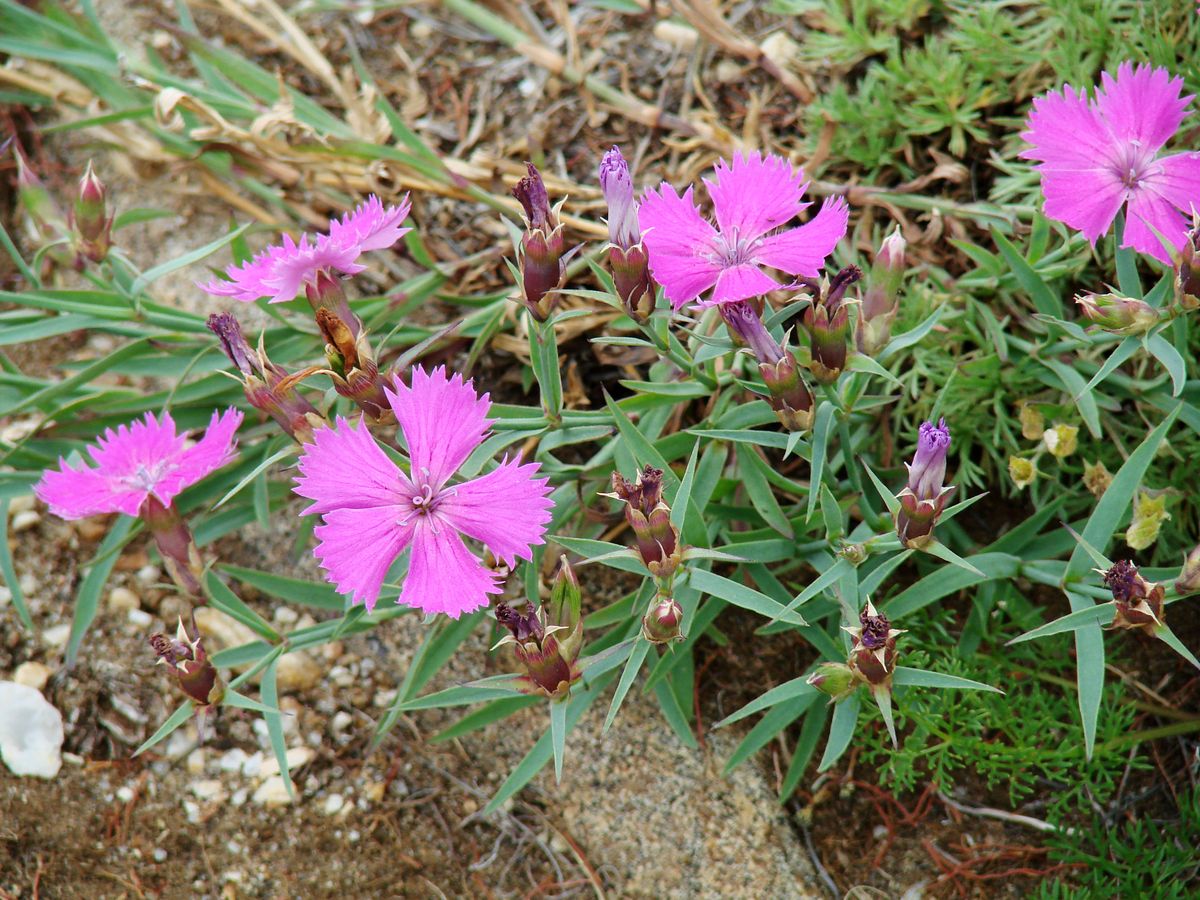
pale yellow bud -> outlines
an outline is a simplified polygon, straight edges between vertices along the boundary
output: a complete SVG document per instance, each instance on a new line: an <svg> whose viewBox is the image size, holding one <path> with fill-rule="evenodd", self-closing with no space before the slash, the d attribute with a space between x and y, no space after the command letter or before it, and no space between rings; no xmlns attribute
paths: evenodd
<svg viewBox="0 0 1200 900"><path fill-rule="evenodd" d="M1098 498L1102 496L1112 482L1113 477L1101 460L1093 464L1085 461L1085 466L1083 478L1085 486L1092 494Z"/></svg>
<svg viewBox="0 0 1200 900"><path fill-rule="evenodd" d="M1035 481L1038 474L1036 466L1032 460L1014 456L1009 458L1008 467L1009 475L1017 489L1023 489L1029 486Z"/></svg>
<svg viewBox="0 0 1200 900"><path fill-rule="evenodd" d="M1125 541L1132 550L1143 550L1153 545L1158 538L1163 522L1170 518L1165 508L1167 496L1164 492L1153 496L1148 492L1139 492L1134 503L1133 519L1126 533Z"/></svg>
<svg viewBox="0 0 1200 900"><path fill-rule="evenodd" d="M1044 417L1038 408L1032 404L1024 401L1019 404L1019 418L1022 436L1027 439L1036 441L1042 439L1045 429Z"/></svg>
<svg viewBox="0 0 1200 900"><path fill-rule="evenodd" d="M1068 457L1076 451L1077 447L1078 427L1064 424L1057 424L1051 428L1045 431L1042 437L1046 449L1054 456L1061 459Z"/></svg>

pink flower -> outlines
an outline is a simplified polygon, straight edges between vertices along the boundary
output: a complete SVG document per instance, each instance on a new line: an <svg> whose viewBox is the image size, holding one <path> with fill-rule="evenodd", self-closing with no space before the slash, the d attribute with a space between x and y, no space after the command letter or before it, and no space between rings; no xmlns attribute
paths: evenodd
<svg viewBox="0 0 1200 900"><path fill-rule="evenodd" d="M388 569L406 547L411 549L408 572L397 602L454 618L488 604L488 594L500 593L500 575L487 568L463 543L463 535L479 542L511 568L517 558L531 559L531 545L541 544L552 506L547 479L534 477L540 465L506 458L493 471L474 479L450 485L449 480L484 439L493 420L487 418L490 402L457 374L449 378L441 366L430 373L414 367L410 388L397 381L395 391L385 391L408 447L411 466L407 475L383 452L361 421L356 426L339 417L335 427L319 429L301 457L295 492L315 502L304 511L323 515L323 524L314 529L319 542L315 552L331 583L369 610L374 607Z"/></svg>
<svg viewBox="0 0 1200 900"><path fill-rule="evenodd" d="M108 431L86 450L97 467L73 467L60 458L60 468L47 470L35 487L35 494L50 507L51 512L65 519L77 519L93 515L117 512L136 517L144 502L153 495L165 507L183 490L233 459L235 443L234 436L243 418L241 411L231 408L220 415L215 411L202 438L191 447L186 447L186 434L177 434L175 424L169 413L164 412L160 422L149 412L144 419Z"/></svg>
<svg viewBox="0 0 1200 900"><path fill-rule="evenodd" d="M231 297L244 302L253 302L264 296L271 296L270 303L286 302L295 298L305 285L315 285L318 273L335 269L347 275L354 275L366 268L355 261L365 251L388 248L411 229L400 227L409 212L410 204L406 195L397 206L384 207L378 197L371 195L353 211L338 220L331 220L328 234L312 237L304 233L297 244L288 234L283 236L281 245L270 246L242 265L228 267L225 272L230 280L214 279L198 286L210 294Z"/></svg>
<svg viewBox="0 0 1200 900"><path fill-rule="evenodd" d="M699 215L689 187L681 199L665 181L657 192L648 190L637 212L652 272L676 310L713 287L711 298L700 303L703 307L758 296L783 286L763 271L764 265L794 275L815 276L847 228L848 206L840 197L826 202L807 224L775 233L810 204L801 201L807 185L802 171L793 169L784 158L756 154L736 154L731 165L722 160L715 166L715 180L704 179L715 210L717 229Z"/></svg>
<svg viewBox="0 0 1200 900"><path fill-rule="evenodd" d="M1093 244L1108 231L1118 211L1125 206L1124 245L1168 263L1171 256L1158 235L1177 248L1182 244L1187 228L1186 214L1200 202L1200 153L1188 152L1161 157L1158 152L1179 127L1191 96L1181 96L1182 78L1171 78L1166 69L1121 63L1115 79L1105 71L1090 103L1083 89L1076 91L1070 86L1035 99L1023 138L1034 146L1019 155L1039 161L1046 215L1081 231Z"/></svg>

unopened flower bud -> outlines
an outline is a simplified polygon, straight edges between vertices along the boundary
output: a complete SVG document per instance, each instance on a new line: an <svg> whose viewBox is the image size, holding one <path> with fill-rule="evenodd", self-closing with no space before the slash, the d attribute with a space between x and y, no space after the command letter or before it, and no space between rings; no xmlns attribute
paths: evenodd
<svg viewBox="0 0 1200 900"><path fill-rule="evenodd" d="M1104 330L1118 335L1132 335L1144 333L1159 321L1159 312L1142 300L1124 297L1116 294L1100 294L1088 293L1075 296L1075 300L1086 318Z"/></svg>
<svg viewBox="0 0 1200 900"><path fill-rule="evenodd" d="M1049 453L1059 459L1064 459L1072 455L1076 452L1078 444L1078 427L1064 424L1055 424L1052 428L1045 430L1042 436L1043 443Z"/></svg>
<svg viewBox="0 0 1200 900"><path fill-rule="evenodd" d="M848 310L844 302L844 295L849 286L861 278L862 271L853 265L839 271L829 282L823 296L818 295L804 312L802 320L811 340L812 360L811 372L818 381L825 384L833 383L845 367L848 354L847 339L849 332Z"/></svg>
<svg viewBox="0 0 1200 900"><path fill-rule="evenodd" d="M1200 544L1184 557L1185 559L1180 574L1174 585L1177 593L1183 596L1200 592Z"/></svg>
<svg viewBox="0 0 1200 900"><path fill-rule="evenodd" d="M922 549L933 540L932 531L955 487L944 485L947 455L951 440L950 431L943 418L936 426L927 421L920 425L918 447L911 464L906 464L908 471L908 485L896 496L902 506L896 516L897 533L904 545L911 549Z"/></svg>
<svg viewBox="0 0 1200 900"><path fill-rule="evenodd" d="M560 558L560 565L552 586L550 600L546 607L546 621L549 626L560 626L565 630L559 634L560 647L563 654L571 659L578 655L582 639L582 629L577 627L581 620L582 594L579 582L565 555Z"/></svg>
<svg viewBox="0 0 1200 900"><path fill-rule="evenodd" d="M347 321L330 308L320 306L315 312L317 324L326 342L326 353L331 379L337 393L352 400L376 422L390 422L395 418L384 391L384 380L374 359L365 331L355 331L356 316Z"/></svg>
<svg viewBox="0 0 1200 900"><path fill-rule="evenodd" d="M63 215L44 183L39 177L19 143L14 143L14 153L17 164L17 195L22 206L43 234L48 237L62 232L66 227Z"/></svg>
<svg viewBox="0 0 1200 900"><path fill-rule="evenodd" d="M599 168L599 179L608 210L609 245L607 253L616 291L627 314L636 322L645 323L655 307L655 290L648 271L648 256L642 242L632 177L627 164L619 148L615 146L605 153Z"/></svg>
<svg viewBox="0 0 1200 900"><path fill-rule="evenodd" d="M177 679L180 687L188 697L201 706L206 706L219 703L224 698L224 687L215 668L209 660L205 651L199 633L194 639L189 636L181 618L174 639L160 633L153 634L148 640L158 656L157 663L168 667Z"/></svg>
<svg viewBox="0 0 1200 900"><path fill-rule="evenodd" d="M1157 541L1163 522L1171 518L1165 509L1167 497L1165 493L1153 494L1147 491L1140 491L1135 498L1132 519L1125 536L1125 541L1131 549L1140 551L1149 548Z"/></svg>
<svg viewBox="0 0 1200 900"><path fill-rule="evenodd" d="M681 561L683 549L678 530L671 522L669 508L662 499L662 471L647 465L632 484L616 471L612 476L613 492L601 494L625 503L624 515L634 533L639 554L653 576L664 579L673 573Z"/></svg>
<svg viewBox="0 0 1200 900"><path fill-rule="evenodd" d="M642 618L642 633L647 640L656 644L663 644L673 641L682 641L681 625L683 614L682 608L674 598L660 593L653 599L650 611Z"/></svg>
<svg viewBox="0 0 1200 900"><path fill-rule="evenodd" d="M885 346L890 338L891 327L899 309L899 292L903 279L906 264L905 255L906 243L898 227L882 241L873 263L859 312L857 339L858 349L865 354L874 355Z"/></svg>
<svg viewBox="0 0 1200 900"><path fill-rule="evenodd" d="M267 357L261 339L258 351L252 349L244 337L237 319L229 312L209 315L207 326L219 339L223 350L241 374L245 395L252 406L268 414L293 438L302 443L311 441L314 429L327 424L312 404L296 391L297 379L289 376L286 370L272 363Z"/></svg>
<svg viewBox="0 0 1200 900"><path fill-rule="evenodd" d="M1108 571L1101 571L1104 583L1111 591L1116 608L1116 612L1111 627L1121 629L1142 630L1153 636L1163 625L1165 620L1163 600L1165 592L1162 585L1148 583L1129 560L1119 560Z"/></svg>
<svg viewBox="0 0 1200 900"><path fill-rule="evenodd" d="M1038 472L1035 464L1032 460L1014 456L1009 458L1008 465L1008 470L1010 478L1018 489L1023 489L1031 485L1036 479Z"/></svg>
<svg viewBox="0 0 1200 900"><path fill-rule="evenodd" d="M527 163L527 175L514 187L512 194L522 205L527 229L522 238L518 254L518 266L521 276L524 303L537 321L547 321L557 301L557 291L562 285L567 261L572 254L566 252L564 232L555 210L551 208L545 186L540 174L532 163Z"/></svg>
<svg viewBox="0 0 1200 900"><path fill-rule="evenodd" d="M1018 414L1022 436L1029 440L1042 440L1045 430L1045 423L1043 413L1032 403L1023 400L1019 405Z"/></svg>
<svg viewBox="0 0 1200 900"><path fill-rule="evenodd" d="M1178 252L1175 261L1175 300L1183 310L1192 311L1200 308L1200 214L1193 213L1193 227L1188 231L1182 247Z"/></svg>
<svg viewBox="0 0 1200 900"><path fill-rule="evenodd" d="M111 228L113 220L107 213L105 186L96 175L90 161L80 182L71 217L78 252L92 262L99 263L106 257L111 245Z"/></svg>
<svg viewBox="0 0 1200 900"><path fill-rule="evenodd" d="M826 662L819 665L812 675L807 679L807 683L813 686L819 691L831 697L833 702L837 702L851 695L861 682L855 672L847 664L832 662Z"/></svg>
<svg viewBox="0 0 1200 900"><path fill-rule="evenodd" d="M782 425L790 431L804 432L811 428L815 410L815 398L802 376L792 351L784 349L782 357L775 363L760 363L760 372L769 391L768 402Z"/></svg>
<svg viewBox="0 0 1200 900"><path fill-rule="evenodd" d="M1097 498L1103 495L1112 482L1113 477L1101 460L1093 464L1085 461L1083 479L1085 487Z"/></svg>

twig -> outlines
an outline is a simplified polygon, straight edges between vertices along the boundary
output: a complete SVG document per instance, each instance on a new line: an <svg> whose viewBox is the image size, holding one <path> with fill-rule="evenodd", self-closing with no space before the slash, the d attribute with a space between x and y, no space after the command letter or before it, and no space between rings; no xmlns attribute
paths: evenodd
<svg viewBox="0 0 1200 900"><path fill-rule="evenodd" d="M942 792L938 792L937 796L946 805L960 812L981 817L991 818L1025 826L1044 832L1072 834L1075 829L1061 828L1050 823L1036 818L989 807L972 807L954 800Z"/></svg>
<svg viewBox="0 0 1200 900"><path fill-rule="evenodd" d="M842 896L836 884L822 863L812 841L810 829L801 822L800 827L804 837L808 854L814 866L824 885L832 897L837 898Z"/></svg>

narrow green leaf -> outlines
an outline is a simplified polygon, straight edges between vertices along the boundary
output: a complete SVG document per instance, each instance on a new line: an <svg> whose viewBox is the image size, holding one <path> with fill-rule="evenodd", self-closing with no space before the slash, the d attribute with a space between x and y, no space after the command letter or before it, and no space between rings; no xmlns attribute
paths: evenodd
<svg viewBox="0 0 1200 900"><path fill-rule="evenodd" d="M651 644L643 638L639 638L636 643L628 659L610 703L603 727L602 732L606 734L613 722L646 657Z"/></svg>
<svg viewBox="0 0 1200 900"><path fill-rule="evenodd" d="M828 447L832 430L835 408L834 404L827 402L818 405L814 419L811 443L811 464L810 487L805 518L810 521L815 509L818 493L818 486L823 486L824 471L828 453Z"/></svg>
<svg viewBox="0 0 1200 900"><path fill-rule="evenodd" d="M993 227L992 237L1005 260L1022 288L1030 297L1037 311L1043 314L1061 317L1063 312L1061 298L1048 286L1016 247L1002 234Z"/></svg>
<svg viewBox="0 0 1200 900"><path fill-rule="evenodd" d="M849 746L854 734L860 709L859 691L850 696L835 705L825 750L818 767L818 772L824 772L833 766Z"/></svg>
<svg viewBox="0 0 1200 900"><path fill-rule="evenodd" d="M737 445L736 452L739 464L738 472L751 503L769 526L788 538L794 537L794 532L771 487L761 468L766 465L753 448L743 445Z"/></svg>
<svg viewBox="0 0 1200 900"><path fill-rule="evenodd" d="M934 538L930 543L923 547L921 551L953 564L972 574L983 577L983 573L975 566L955 553L946 546Z"/></svg>
<svg viewBox="0 0 1200 900"><path fill-rule="evenodd" d="M901 505L894 493L885 487L870 467L864 462L863 467L871 480L884 503L892 516L895 516L900 509Z"/></svg>
<svg viewBox="0 0 1200 900"><path fill-rule="evenodd" d="M806 621L795 612L790 612L780 603L757 590L704 570L692 571L689 583L698 590L718 597L737 606L756 612L769 619L777 619L796 625L807 625Z"/></svg>
<svg viewBox="0 0 1200 900"><path fill-rule="evenodd" d="M1020 570L1020 561L1017 557L1002 553L985 553L972 556L973 571L959 567L949 568L943 567L922 578L905 590L880 606L892 620L899 619L936 601L982 582L1016 577Z"/></svg>
<svg viewBox="0 0 1200 900"><path fill-rule="evenodd" d="M162 263L147 270L137 277L130 287L130 293L135 296L143 293L146 287L164 276L201 260L229 244L238 238L249 228L251 223L245 223L227 234L201 247Z"/></svg>
<svg viewBox="0 0 1200 900"><path fill-rule="evenodd" d="M567 727L566 720L568 705L568 700L550 701L550 716L555 774L556 783L560 783L565 752L565 743Z"/></svg>
<svg viewBox="0 0 1200 900"><path fill-rule="evenodd" d="M1184 358L1174 346L1159 333L1144 338L1146 348L1167 370L1172 380L1173 387L1172 396L1178 397L1182 393L1187 380L1186 365Z"/></svg>
<svg viewBox="0 0 1200 900"><path fill-rule="evenodd" d="M518 693L517 686L519 682L518 676L510 674L501 674L450 688L431 694L405 701L401 705L402 711L468 705L488 700L510 697Z"/></svg>
<svg viewBox="0 0 1200 900"><path fill-rule="evenodd" d="M1193 653L1185 646L1168 626L1164 624L1156 633L1157 637L1173 649L1196 668L1200 669L1200 662Z"/></svg>
<svg viewBox="0 0 1200 900"><path fill-rule="evenodd" d="M303 580L228 564L219 564L218 569L244 584L249 585L279 599L316 608L340 612L345 609L345 601L331 585Z"/></svg>
<svg viewBox="0 0 1200 900"><path fill-rule="evenodd" d="M816 688L808 682L809 674L807 673L769 690L738 710L714 724L714 728L724 727L762 710L793 699L799 697L816 693Z"/></svg>
<svg viewBox="0 0 1200 900"><path fill-rule="evenodd" d="M296 794L287 759L287 751L282 722L282 715L278 708L277 666L273 664L266 667L260 685L260 691L264 705L272 709L264 714L269 738L281 776L287 789L289 797L296 800Z"/></svg>
<svg viewBox="0 0 1200 900"><path fill-rule="evenodd" d="M821 703L810 708L805 718L787 771L780 787L779 798L781 803L787 800L795 790L806 771L829 717L829 704Z"/></svg>
<svg viewBox="0 0 1200 900"><path fill-rule="evenodd" d="M901 666L896 666L893 676L893 684L897 686L918 686L945 689L979 690L1003 694L1003 691L990 685L964 678L947 674Z"/></svg>
<svg viewBox="0 0 1200 900"><path fill-rule="evenodd" d="M153 734L134 751L133 757L137 757L167 737L187 721L191 716L195 707L195 703L189 699L176 709L172 714Z"/></svg>
<svg viewBox="0 0 1200 900"><path fill-rule="evenodd" d="M282 643L282 636L262 616L247 605L211 570L205 573L204 584L205 591L212 606L234 618L272 644Z"/></svg>
<svg viewBox="0 0 1200 900"><path fill-rule="evenodd" d="M1088 605L1029 631L1007 642L1009 644L1016 644L1074 630L1083 626L1111 620L1115 609L1115 603L1109 602L1104 604Z"/></svg>
<svg viewBox="0 0 1200 900"><path fill-rule="evenodd" d="M1107 377L1136 353L1141 344L1137 337L1127 336L1118 344L1114 348L1097 371L1084 387L1083 392L1088 393L1097 385L1103 382ZM1073 398L1074 402L1078 403L1078 398Z"/></svg>

